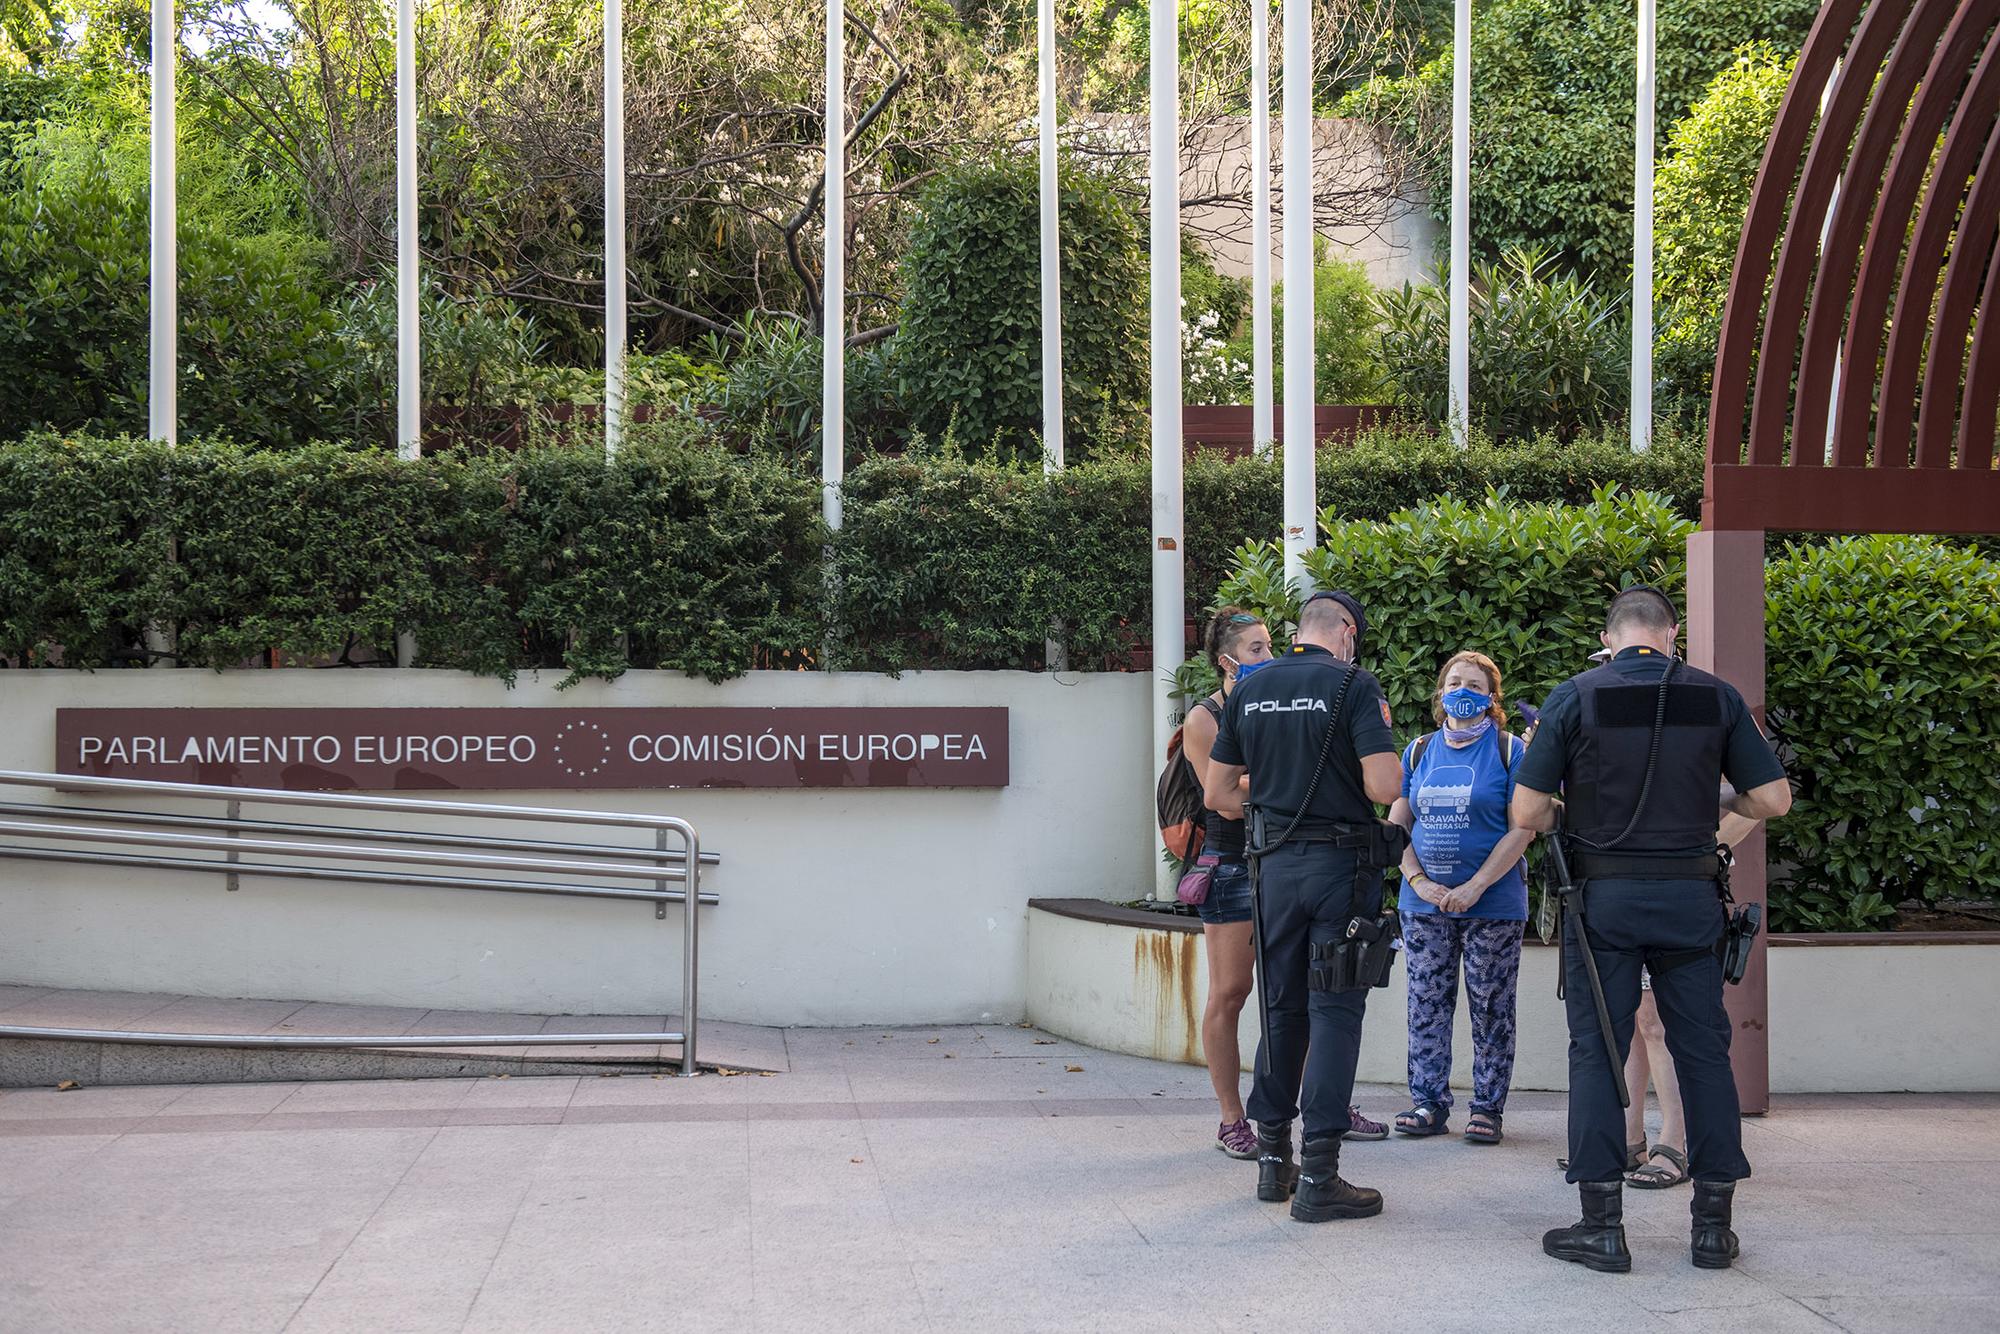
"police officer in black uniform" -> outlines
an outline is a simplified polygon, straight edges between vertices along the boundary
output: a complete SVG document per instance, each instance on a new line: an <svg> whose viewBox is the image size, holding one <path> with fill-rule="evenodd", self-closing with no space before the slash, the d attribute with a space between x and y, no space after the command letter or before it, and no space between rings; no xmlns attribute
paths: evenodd
<svg viewBox="0 0 2000 1334"><path fill-rule="evenodd" d="M1206 804L1229 819L1245 814L1239 778L1250 775L1249 835L1256 873L1257 945L1265 1025L1247 1111L1257 1124L1260 1149L1258 1199L1280 1203L1293 1196L1292 1218L1309 1222L1377 1215L1383 1206L1380 1192L1350 1186L1337 1175L1340 1140L1347 1129L1367 988L1329 992L1315 955L1345 938L1351 918L1378 913L1383 873L1366 865L1381 858L1368 844L1382 838L1372 802L1389 803L1400 793L1400 763L1381 686L1371 674L1353 665L1366 624L1361 603L1346 593L1320 592L1306 600L1291 653L1237 680L1218 726L1206 783ZM1294 1163L1291 1122L1303 1112L1302 1166Z"/></svg>
<svg viewBox="0 0 2000 1334"><path fill-rule="evenodd" d="M1569 1180L1580 1187L1582 1219L1545 1235L1545 1253L1601 1271L1626 1272L1631 1263L1622 1225L1623 1117L1619 1096L1645 964L1674 1059L1685 1104L1693 1189L1692 1258L1699 1268L1727 1268L1738 1252L1731 1216L1734 1184L1751 1173L1742 1150L1739 1103L1729 1057L1731 1026L1723 1005L1724 977L1716 946L1725 933L1726 861L1718 855L1717 828L1782 816L1792 800L1784 772L1735 687L1675 657L1678 617L1671 599L1657 589L1639 585L1622 592L1611 602L1602 639L1612 658L1556 687L1544 706L1536 739L1517 769L1512 816L1518 826L1548 832L1561 820L1571 875L1582 888L1580 914L1564 914L1564 976L1569 1028ZM1585 947L1594 963L1617 1052L1608 1054Z"/></svg>

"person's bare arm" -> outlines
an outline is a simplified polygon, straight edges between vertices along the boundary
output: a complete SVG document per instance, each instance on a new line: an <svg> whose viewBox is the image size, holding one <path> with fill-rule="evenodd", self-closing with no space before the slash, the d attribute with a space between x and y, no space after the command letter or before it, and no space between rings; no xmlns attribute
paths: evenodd
<svg viewBox="0 0 2000 1334"><path fill-rule="evenodd" d="M1764 821L1779 818L1788 812L1793 802L1793 795L1788 779L1781 778L1737 794L1721 803L1722 815L1736 815L1751 821Z"/></svg>
<svg viewBox="0 0 2000 1334"><path fill-rule="evenodd" d="M1204 805L1227 820L1239 820L1244 818L1244 798L1246 790L1243 780L1248 772L1244 766L1222 764L1210 760L1204 780Z"/></svg>
<svg viewBox="0 0 2000 1334"><path fill-rule="evenodd" d="M1413 844L1406 844L1402 854L1400 868L1414 894L1434 906L1440 906L1448 889L1429 877L1417 855ZM1415 822L1414 810L1406 797L1399 797L1392 805L1388 820L1407 830L1413 830Z"/></svg>
<svg viewBox="0 0 2000 1334"><path fill-rule="evenodd" d="M1402 769L1399 755L1394 752L1384 752L1363 757L1361 763L1364 790L1369 800L1382 805L1391 805L1402 796Z"/></svg>
<svg viewBox="0 0 2000 1334"><path fill-rule="evenodd" d="M1516 829L1533 832L1549 832L1556 828L1561 805L1553 793L1540 792L1517 782L1509 809L1510 824Z"/></svg>

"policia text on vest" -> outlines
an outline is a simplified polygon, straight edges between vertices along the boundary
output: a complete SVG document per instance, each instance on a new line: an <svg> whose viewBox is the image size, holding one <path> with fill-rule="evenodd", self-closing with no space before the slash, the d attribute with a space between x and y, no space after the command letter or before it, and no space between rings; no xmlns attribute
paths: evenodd
<svg viewBox="0 0 2000 1334"><path fill-rule="evenodd" d="M1383 927L1383 871L1399 859L1401 830L1377 820L1373 803L1388 804L1400 791L1400 765L1383 692L1375 677L1353 664L1366 624L1360 603L1345 594L1319 593L1303 607L1293 652L1237 682L1220 721L1206 781L1206 804L1228 818L1246 813L1263 1030L1247 1109L1260 1138L1258 1199L1291 1203L1292 1217L1307 1222L1370 1216L1383 1208L1380 1193L1347 1184L1337 1175L1341 1137L1346 1132L1370 971L1385 973L1392 942ZM1293 1162L1292 1120L1303 1117L1301 1161ZM1251 797L1247 813L1238 782L1248 773Z"/></svg>
<svg viewBox="0 0 2000 1334"><path fill-rule="evenodd" d="M1738 837L1756 821L1784 814L1792 799L1783 771L1733 686L1674 657L1679 618L1669 598L1653 588L1628 588L1612 601L1603 638L1612 660L1559 685L1543 707L1539 730L1519 768L1511 815L1517 827L1560 832L1578 892L1565 913L1563 974L1570 1034L1568 1179L1580 1187L1582 1219L1544 1236L1546 1253L1599 1270L1624 1273L1632 1265L1622 1226L1623 1144L1622 1077L1645 967L1675 1054L1686 1109L1693 1190L1691 1256L1698 1268L1727 1268L1738 1252L1731 1216L1735 1183L1751 1173L1742 1151L1738 1096L1729 1060L1730 1024L1724 1009L1722 965L1714 948L1724 935L1726 857L1718 855L1718 835Z"/></svg>

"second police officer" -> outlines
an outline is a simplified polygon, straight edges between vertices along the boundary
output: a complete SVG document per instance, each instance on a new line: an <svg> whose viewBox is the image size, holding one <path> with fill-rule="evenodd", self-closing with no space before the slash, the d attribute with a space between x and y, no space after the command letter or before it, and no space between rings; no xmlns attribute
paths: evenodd
<svg viewBox="0 0 2000 1334"><path fill-rule="evenodd" d="M1631 1266L1622 1223L1624 1149L1623 1075L1645 965L1676 1064L1686 1110L1693 1195L1690 1252L1700 1268L1727 1268L1738 1252L1731 1214L1735 1183L1751 1173L1742 1150L1739 1101L1729 1058L1731 1030L1723 999L1724 971L1716 947L1731 927L1723 902L1728 861L1718 853L1718 828L1781 816L1792 802L1784 771L1734 687L1674 656L1678 617L1671 599L1655 588L1624 589L1610 604L1602 638L1611 660L1558 686L1545 703L1534 742L1516 771L1513 820L1520 827L1549 832L1561 821L1572 883L1566 895L1563 968L1569 1027L1569 1180L1580 1187L1580 1223L1548 1232L1543 1247L1550 1256L1612 1273ZM1607 1027L1617 1052L1607 1052Z"/></svg>
<svg viewBox="0 0 2000 1334"><path fill-rule="evenodd" d="M1362 606L1347 593L1319 592L1305 601L1291 653L1238 678L1220 721L1207 775L1206 805L1229 819L1248 813L1260 995L1264 1024L1247 1112L1258 1128L1260 1201L1292 1200L1291 1217L1309 1223L1379 1214L1381 1193L1349 1185L1337 1175L1341 1138L1348 1129L1367 983L1336 990L1331 962L1357 919L1380 920L1383 865L1393 865L1401 848L1385 849L1402 831L1376 819L1373 803L1390 803L1401 791L1401 769L1386 701L1377 679L1354 664L1366 625ZM1295 1164L1291 1128L1295 1116L1303 1118L1303 1141ZM1249 774L1247 798L1238 781Z"/></svg>

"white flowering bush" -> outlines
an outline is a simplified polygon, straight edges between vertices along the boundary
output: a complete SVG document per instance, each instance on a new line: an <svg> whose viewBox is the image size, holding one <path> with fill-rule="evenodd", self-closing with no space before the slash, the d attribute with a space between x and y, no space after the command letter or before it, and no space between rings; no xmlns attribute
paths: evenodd
<svg viewBox="0 0 2000 1334"><path fill-rule="evenodd" d="M1252 389L1250 361L1233 355L1217 311L1205 310L1191 323L1186 317L1186 303L1183 299L1180 332L1184 402L1192 404L1237 404L1249 402Z"/></svg>

